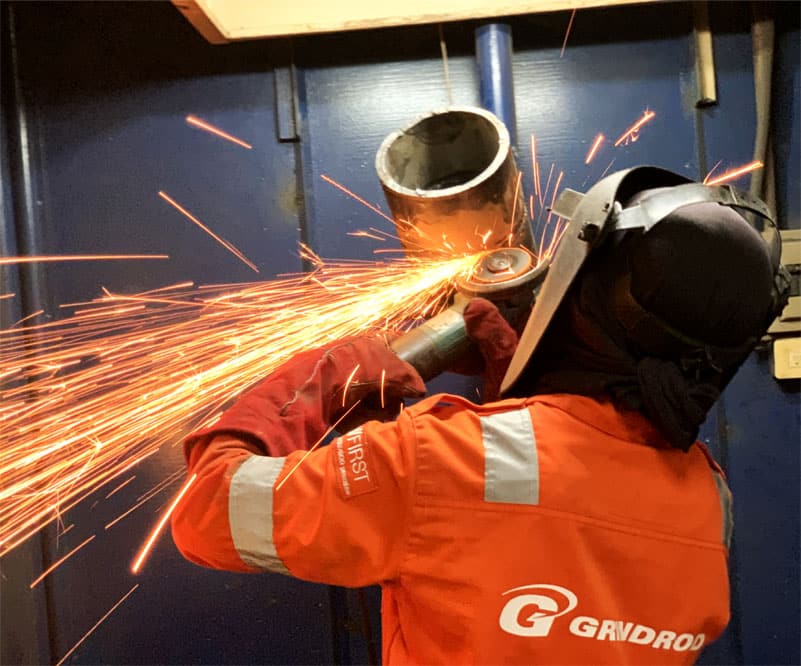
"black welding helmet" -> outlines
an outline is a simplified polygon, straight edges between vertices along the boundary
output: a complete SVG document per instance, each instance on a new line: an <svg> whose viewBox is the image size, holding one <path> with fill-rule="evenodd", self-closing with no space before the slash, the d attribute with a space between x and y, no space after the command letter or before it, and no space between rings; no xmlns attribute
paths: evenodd
<svg viewBox="0 0 801 666"><path fill-rule="evenodd" d="M665 170L646 165L608 175L583 195L566 189L554 210L569 221L502 384L501 394L518 394L522 381L542 359L533 359L567 296L575 300L577 290L592 282L594 293L580 296L598 311L614 313L613 327L622 331L626 350L641 344L644 355L674 358L684 373L716 374L713 385L721 391L786 302L790 278L780 263L780 237L765 203L730 185L710 187ZM705 298L720 308L721 316L700 309L704 303L689 305L699 280L704 282ZM716 286L705 278L715 273L713 258L719 248L726 256ZM718 302L716 289L727 291L726 275L736 275L740 286ZM671 248L689 248L688 256L676 257ZM711 266L705 275L695 264ZM695 326L709 316L713 322ZM681 317L694 307L696 313ZM742 316L729 314L738 308ZM747 222L741 211L754 219Z"/></svg>

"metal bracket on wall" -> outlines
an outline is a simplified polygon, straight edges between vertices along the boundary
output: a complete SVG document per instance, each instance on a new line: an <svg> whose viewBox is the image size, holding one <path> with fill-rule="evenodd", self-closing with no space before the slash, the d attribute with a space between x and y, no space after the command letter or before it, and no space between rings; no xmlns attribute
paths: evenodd
<svg viewBox="0 0 801 666"><path fill-rule="evenodd" d="M297 94L297 77L294 63L290 62L287 66L274 67L274 76L277 134L277 139L281 142L297 142L300 137L299 132Z"/></svg>
<svg viewBox="0 0 801 666"><path fill-rule="evenodd" d="M768 335L773 339L773 374L776 379L801 379L801 230L782 230L780 234L782 239L782 253L781 262L788 270L791 276L790 297L787 305L768 330Z"/></svg>

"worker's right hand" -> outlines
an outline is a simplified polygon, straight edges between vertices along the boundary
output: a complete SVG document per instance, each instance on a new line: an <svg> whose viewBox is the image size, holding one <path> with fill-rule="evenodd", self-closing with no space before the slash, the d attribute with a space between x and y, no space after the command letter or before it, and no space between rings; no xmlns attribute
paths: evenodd
<svg viewBox="0 0 801 666"><path fill-rule="evenodd" d="M485 298L472 298L463 313L467 335L478 347L484 365L479 370L484 379L483 402L491 402L499 399L500 387L504 376L513 356L518 343L518 335L502 315L495 304Z"/></svg>
<svg viewBox="0 0 801 666"><path fill-rule="evenodd" d="M246 439L256 444L268 455L283 456L297 449L308 449L356 402L363 401L362 410L356 409L351 416L360 416L360 422L372 417L395 417L403 398L420 398L425 392L425 384L415 369L396 355L382 338L362 336L340 340L321 348L300 353L287 361L261 382L244 392L238 399L214 424L192 434L185 441L186 454L198 443L210 441L213 436L224 434ZM337 427L353 427L359 421L353 418Z"/></svg>

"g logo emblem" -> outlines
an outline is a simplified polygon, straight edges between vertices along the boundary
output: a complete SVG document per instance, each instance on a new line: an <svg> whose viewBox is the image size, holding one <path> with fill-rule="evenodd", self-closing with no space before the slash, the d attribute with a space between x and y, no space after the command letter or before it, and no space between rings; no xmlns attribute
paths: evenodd
<svg viewBox="0 0 801 666"><path fill-rule="evenodd" d="M577 596L571 591L558 586L547 584L535 584L511 589L502 594L506 595L517 593L508 600L502 609L499 619L499 624L502 630L513 635L529 637L536 637L547 636L555 618L568 613L577 606Z"/></svg>

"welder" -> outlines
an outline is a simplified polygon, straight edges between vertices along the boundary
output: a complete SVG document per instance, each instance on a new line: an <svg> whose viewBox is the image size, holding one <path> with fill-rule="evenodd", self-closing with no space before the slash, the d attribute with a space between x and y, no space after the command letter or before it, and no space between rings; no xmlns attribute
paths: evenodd
<svg viewBox="0 0 801 666"><path fill-rule="evenodd" d="M452 395L427 396L397 413L401 400L422 397L426 387L414 368L398 358L382 339L366 337L343 340L293 358L245 394L215 423L185 441L189 472L197 476L172 518L174 540L187 559L205 566L243 572L283 572L305 580L350 587L380 584L384 663L654 664L695 662L702 649L721 634L729 620L728 546L731 530L730 495L723 472L696 437L707 413L785 302L788 276L779 262L778 236L764 204L731 187L709 188L658 168L641 167L606 176L575 203L567 230L520 338L491 302L477 297L465 309L466 330L480 352L485 374L483 405ZM371 420L307 455L307 451L352 404L374 395L382 384L388 421Z"/></svg>

